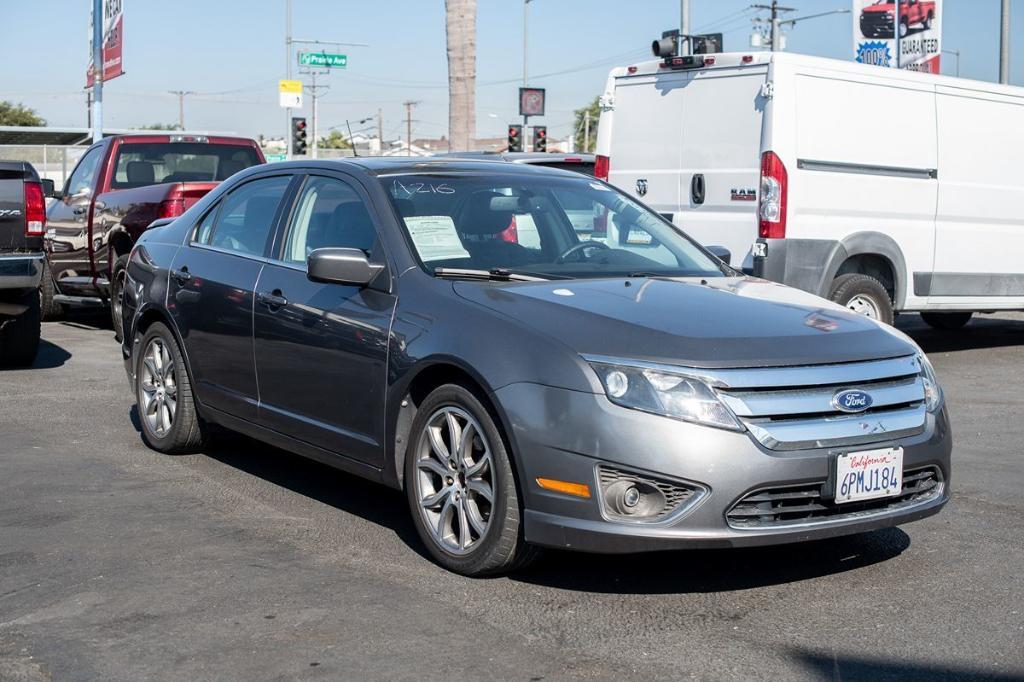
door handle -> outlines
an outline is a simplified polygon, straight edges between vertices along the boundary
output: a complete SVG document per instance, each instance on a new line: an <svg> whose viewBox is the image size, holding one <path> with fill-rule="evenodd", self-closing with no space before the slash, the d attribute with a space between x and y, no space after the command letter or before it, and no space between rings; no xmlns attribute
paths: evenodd
<svg viewBox="0 0 1024 682"><path fill-rule="evenodd" d="M273 310L286 306L288 302L286 298L282 294L281 290L276 289L271 293L266 293L262 292L257 294L257 302Z"/></svg>
<svg viewBox="0 0 1024 682"><path fill-rule="evenodd" d="M85 215L88 210L88 206L77 206L73 208L73 214L77 216Z"/></svg>
<svg viewBox="0 0 1024 682"><path fill-rule="evenodd" d="M698 173L693 175L691 182L691 198L693 203L697 205L703 204L705 199L705 180L703 174Z"/></svg>
<svg viewBox="0 0 1024 682"><path fill-rule="evenodd" d="M179 285L184 285L193 278L187 267L182 267L184 268L171 270L170 275Z"/></svg>

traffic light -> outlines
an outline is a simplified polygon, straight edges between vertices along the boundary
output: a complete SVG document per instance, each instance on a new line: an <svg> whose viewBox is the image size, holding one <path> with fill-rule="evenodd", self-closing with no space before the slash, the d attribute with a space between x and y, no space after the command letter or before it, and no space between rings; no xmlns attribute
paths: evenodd
<svg viewBox="0 0 1024 682"><path fill-rule="evenodd" d="M522 137L523 127L522 125L509 125L508 130L508 152L519 152L523 151L523 141Z"/></svg>
<svg viewBox="0 0 1024 682"><path fill-rule="evenodd" d="M307 134L306 130L307 126L305 117L293 117L291 120L291 130L292 134L291 145L291 155L305 155L307 148Z"/></svg>
<svg viewBox="0 0 1024 682"><path fill-rule="evenodd" d="M546 152L546 143L547 141L546 126L537 125L539 126L533 126L534 152Z"/></svg>

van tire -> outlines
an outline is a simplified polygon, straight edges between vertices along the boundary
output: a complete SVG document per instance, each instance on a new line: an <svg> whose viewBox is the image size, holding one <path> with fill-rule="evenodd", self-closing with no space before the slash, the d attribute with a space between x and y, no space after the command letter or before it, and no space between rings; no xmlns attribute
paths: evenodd
<svg viewBox="0 0 1024 682"><path fill-rule="evenodd" d="M40 286L41 308L42 320L47 321L59 320L64 316L65 310L63 305L54 301L56 291L51 272L48 260L44 260Z"/></svg>
<svg viewBox="0 0 1024 682"><path fill-rule="evenodd" d="M852 310L873 308L873 314L861 313L892 326L895 316L892 301L887 291L880 281L869 275L858 273L850 273L838 277L832 282L828 299Z"/></svg>
<svg viewBox="0 0 1024 682"><path fill-rule="evenodd" d="M938 330L951 331L961 329L972 319L973 313L969 312L935 313L937 312L922 312L921 315L922 320L931 327Z"/></svg>
<svg viewBox="0 0 1024 682"><path fill-rule="evenodd" d="M41 324L41 304L39 292L31 289L19 303L28 307L23 313L0 324L0 366L9 367L27 367L32 365L37 356L40 342Z"/></svg>

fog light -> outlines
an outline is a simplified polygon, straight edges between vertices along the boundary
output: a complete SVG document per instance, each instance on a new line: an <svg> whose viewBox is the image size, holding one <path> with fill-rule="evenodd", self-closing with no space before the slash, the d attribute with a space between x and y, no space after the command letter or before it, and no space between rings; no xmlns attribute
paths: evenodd
<svg viewBox="0 0 1024 682"><path fill-rule="evenodd" d="M623 504L628 508L634 508L639 502L641 498L641 493L635 486L631 486L623 493Z"/></svg>

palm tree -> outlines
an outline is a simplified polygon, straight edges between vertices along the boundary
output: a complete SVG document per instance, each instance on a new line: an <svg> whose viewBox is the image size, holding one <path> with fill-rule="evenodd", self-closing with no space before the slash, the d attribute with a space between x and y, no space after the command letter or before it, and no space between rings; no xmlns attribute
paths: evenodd
<svg viewBox="0 0 1024 682"><path fill-rule="evenodd" d="M471 150L476 131L475 120L476 36L476 0L445 0L447 52L449 79L449 140L450 150L461 151Z"/></svg>

